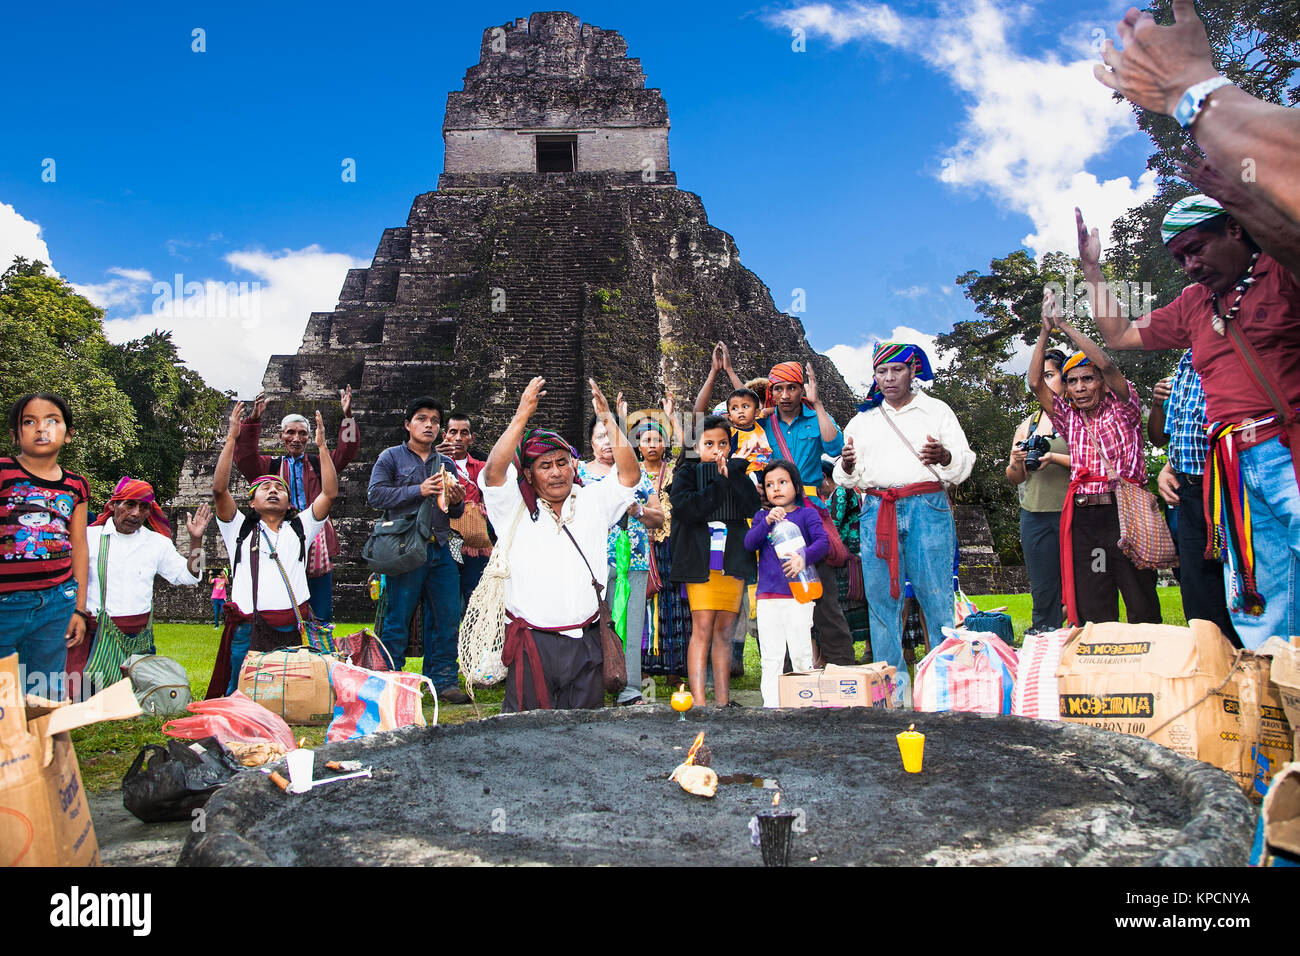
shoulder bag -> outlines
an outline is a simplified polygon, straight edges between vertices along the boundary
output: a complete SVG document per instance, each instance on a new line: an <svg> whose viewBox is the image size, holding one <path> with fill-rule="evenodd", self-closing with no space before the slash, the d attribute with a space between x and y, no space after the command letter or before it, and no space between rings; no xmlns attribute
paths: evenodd
<svg viewBox="0 0 1300 956"><path fill-rule="evenodd" d="M604 596L604 587L598 583L587 559L578 543L566 526L560 525L578 552L591 577L591 583L598 599L598 610L601 646L603 659L602 672L606 692L615 694L621 692L627 685L627 672L623 646L616 634L612 625L609 605Z"/></svg>
<svg viewBox="0 0 1300 956"><path fill-rule="evenodd" d="M135 635L127 635L117 627L108 613L106 606L107 574L108 570L109 535L106 528L100 538L97 568L99 583L99 611L96 621L96 631L90 657L84 668L85 677L96 690L105 688L121 679L121 665L132 655L150 653L150 647L153 642L152 625L152 615L146 627Z"/></svg>
<svg viewBox="0 0 1300 956"><path fill-rule="evenodd" d="M1167 524L1161 512L1156 498L1146 488L1120 476L1102 449L1086 418L1080 415L1093 446L1101 457L1108 477L1116 480L1114 493L1118 512L1120 535L1117 545L1136 567L1143 569L1172 568L1178 564L1178 556Z"/></svg>
<svg viewBox="0 0 1300 956"><path fill-rule="evenodd" d="M362 551L363 558L375 573L395 575L407 573L421 566L427 559L427 546L432 536L433 516L433 496L424 498L418 510L408 514L392 517L387 512L375 523ZM426 461L426 478L431 472ZM429 461L439 460L431 453Z"/></svg>

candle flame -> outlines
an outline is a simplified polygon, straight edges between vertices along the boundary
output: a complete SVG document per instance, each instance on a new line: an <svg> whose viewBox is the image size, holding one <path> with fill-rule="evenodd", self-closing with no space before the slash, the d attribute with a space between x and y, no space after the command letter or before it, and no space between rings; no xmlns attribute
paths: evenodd
<svg viewBox="0 0 1300 956"><path fill-rule="evenodd" d="M677 692L681 693L685 691L685 683L681 683L679 686L679 691Z"/></svg>
<svg viewBox="0 0 1300 956"><path fill-rule="evenodd" d="M914 730L914 723L909 725L909 732L913 732Z"/></svg>
<svg viewBox="0 0 1300 956"><path fill-rule="evenodd" d="M704 740L705 733L701 731L696 738L688 752L685 762L686 765L693 765L695 757Z"/></svg>
<svg viewBox="0 0 1300 956"><path fill-rule="evenodd" d="M781 796L781 792L777 791L774 795L773 799L772 804L774 808L779 805Z"/></svg>

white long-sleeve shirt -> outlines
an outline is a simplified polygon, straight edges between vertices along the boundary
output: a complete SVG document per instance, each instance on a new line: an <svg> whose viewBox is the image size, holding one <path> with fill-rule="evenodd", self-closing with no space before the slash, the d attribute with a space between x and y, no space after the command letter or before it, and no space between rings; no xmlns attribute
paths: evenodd
<svg viewBox="0 0 1300 956"><path fill-rule="evenodd" d="M833 477L837 484L862 491L871 488L888 488L935 480L933 475L906 446L883 416L887 414L918 454L929 436L933 436L952 454L949 465L932 464L932 468L947 486L958 485L970 476L976 458L956 417L947 404L919 391L902 409L894 409L885 402L875 408L857 414L844 429L845 440L852 439L856 457L856 466L851 474L845 472L842 461L836 464Z"/></svg>
<svg viewBox="0 0 1300 956"><path fill-rule="evenodd" d="M124 617L148 613L152 610L154 576L160 576L174 585L197 585L200 579L188 569L187 557L178 552L171 539L143 526L131 535L119 533L110 517L104 525L87 527L86 532L89 555L89 573L87 585L87 612L99 614L100 586L98 562L101 537L108 534L109 542L106 604L110 617Z"/></svg>

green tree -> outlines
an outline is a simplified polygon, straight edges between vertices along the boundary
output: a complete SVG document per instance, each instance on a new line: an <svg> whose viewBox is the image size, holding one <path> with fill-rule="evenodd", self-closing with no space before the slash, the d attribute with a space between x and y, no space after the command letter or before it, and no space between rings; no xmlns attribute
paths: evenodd
<svg viewBox="0 0 1300 956"><path fill-rule="evenodd" d="M0 405L6 413L22 393L49 391L62 395L71 408L75 435L59 459L69 470L87 476L95 500L105 500L117 475L109 475L136 439L138 426L131 404L104 367L104 357L111 347L102 332L102 312L57 276L46 274L44 264L19 258L0 278L0 340L5 343L6 361L0 369ZM6 454L16 452L6 425L5 436Z"/></svg>
<svg viewBox="0 0 1300 956"><path fill-rule="evenodd" d="M208 385L180 359L169 331L156 330L143 338L118 345L111 345L104 358L105 367L129 398L140 427L136 442L123 455L121 472L150 481L160 499L166 500L176 496L181 467L188 451L209 448L218 437L229 408L230 397Z"/></svg>
<svg viewBox="0 0 1300 956"><path fill-rule="evenodd" d="M175 496L185 452L208 447L218 432L228 406L228 396L210 387L179 359L169 333L156 331L136 341L115 345L103 336L103 312L75 291L60 277L46 273L45 264L20 258L0 278L0 339L6 346L6 363L0 367L0 407L7 411L20 394L47 391L63 396L72 410L75 437L59 458L69 470L87 476L95 502L106 500L118 478L125 473L151 482L162 501ZM6 454L16 452L6 428L3 447Z"/></svg>

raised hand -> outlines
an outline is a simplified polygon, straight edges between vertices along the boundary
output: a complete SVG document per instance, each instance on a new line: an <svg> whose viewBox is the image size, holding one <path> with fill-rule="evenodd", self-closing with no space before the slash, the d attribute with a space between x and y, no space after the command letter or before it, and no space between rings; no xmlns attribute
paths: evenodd
<svg viewBox="0 0 1300 956"><path fill-rule="evenodd" d="M674 404L674 400L670 392L665 394L665 397L661 404L665 414L671 422L675 405Z"/></svg>
<svg viewBox="0 0 1300 956"><path fill-rule="evenodd" d="M1094 228L1090 231L1086 228L1080 208L1075 207L1079 254L1079 258L1085 266L1095 266L1099 264L1101 249L1098 229Z"/></svg>
<svg viewBox="0 0 1300 956"><path fill-rule="evenodd" d="M249 417L249 421L260 421L267 404L264 391L258 393L254 400L252 411Z"/></svg>
<svg viewBox="0 0 1300 956"><path fill-rule="evenodd" d="M616 397L616 406L618 419L620 428L625 428L629 411L628 404L624 397L623 393L619 392Z"/></svg>
<svg viewBox="0 0 1300 956"><path fill-rule="evenodd" d="M722 370L729 371L733 370L728 348L725 343L719 342L716 347L721 352Z"/></svg>
<svg viewBox="0 0 1300 956"><path fill-rule="evenodd" d="M1149 110L1172 115L1180 96L1188 87L1215 75L1211 50L1204 25L1197 16L1193 0L1173 0L1175 23L1168 26L1158 26L1151 14L1130 8L1118 26L1118 33L1124 47L1120 52L1108 38L1101 51L1104 65L1094 65L1094 75L1104 85L1119 92L1132 102Z"/></svg>
<svg viewBox="0 0 1300 956"><path fill-rule="evenodd" d="M187 513L186 518L187 533L193 542L201 539L210 521L212 513L208 503L204 502L192 513Z"/></svg>
<svg viewBox="0 0 1300 956"><path fill-rule="evenodd" d="M546 381L544 377L538 376L533 378L525 389L518 404L516 415L520 417L525 421L529 420L536 412L540 398L546 395L544 388Z"/></svg>
<svg viewBox="0 0 1300 956"><path fill-rule="evenodd" d="M345 419L352 416L352 390L350 384L340 391L340 400L342 408L342 414Z"/></svg>
<svg viewBox="0 0 1300 956"><path fill-rule="evenodd" d="M1053 330L1057 328L1062 317L1060 304L1056 298L1054 290L1046 289L1044 294L1042 308L1042 325L1043 333L1049 336Z"/></svg>
<svg viewBox="0 0 1300 956"><path fill-rule="evenodd" d="M230 413L227 438L230 439L237 437L241 428L244 403L238 400Z"/></svg>
<svg viewBox="0 0 1300 956"><path fill-rule="evenodd" d="M320 450L324 451L328 448L324 422L322 414L318 409L315 413L316 428L315 437L315 443Z"/></svg>
<svg viewBox="0 0 1300 956"><path fill-rule="evenodd" d="M724 369L723 354L726 346L721 342L717 342L714 346L711 357L711 372L715 374Z"/></svg>
<svg viewBox="0 0 1300 956"><path fill-rule="evenodd" d="M1207 159L1189 146L1184 149L1187 161L1176 161L1175 165L1184 179L1200 192L1217 200L1225 206L1240 205L1249 199L1239 181L1233 177L1226 177Z"/></svg>
<svg viewBox="0 0 1300 956"><path fill-rule="evenodd" d="M811 363L806 363L805 368L805 396L808 401L814 404L818 403L818 386L815 372Z"/></svg>
<svg viewBox="0 0 1300 956"><path fill-rule="evenodd" d="M597 417L601 419L610 414L610 409L608 401L594 379L589 377L588 381L591 392L592 407Z"/></svg>

